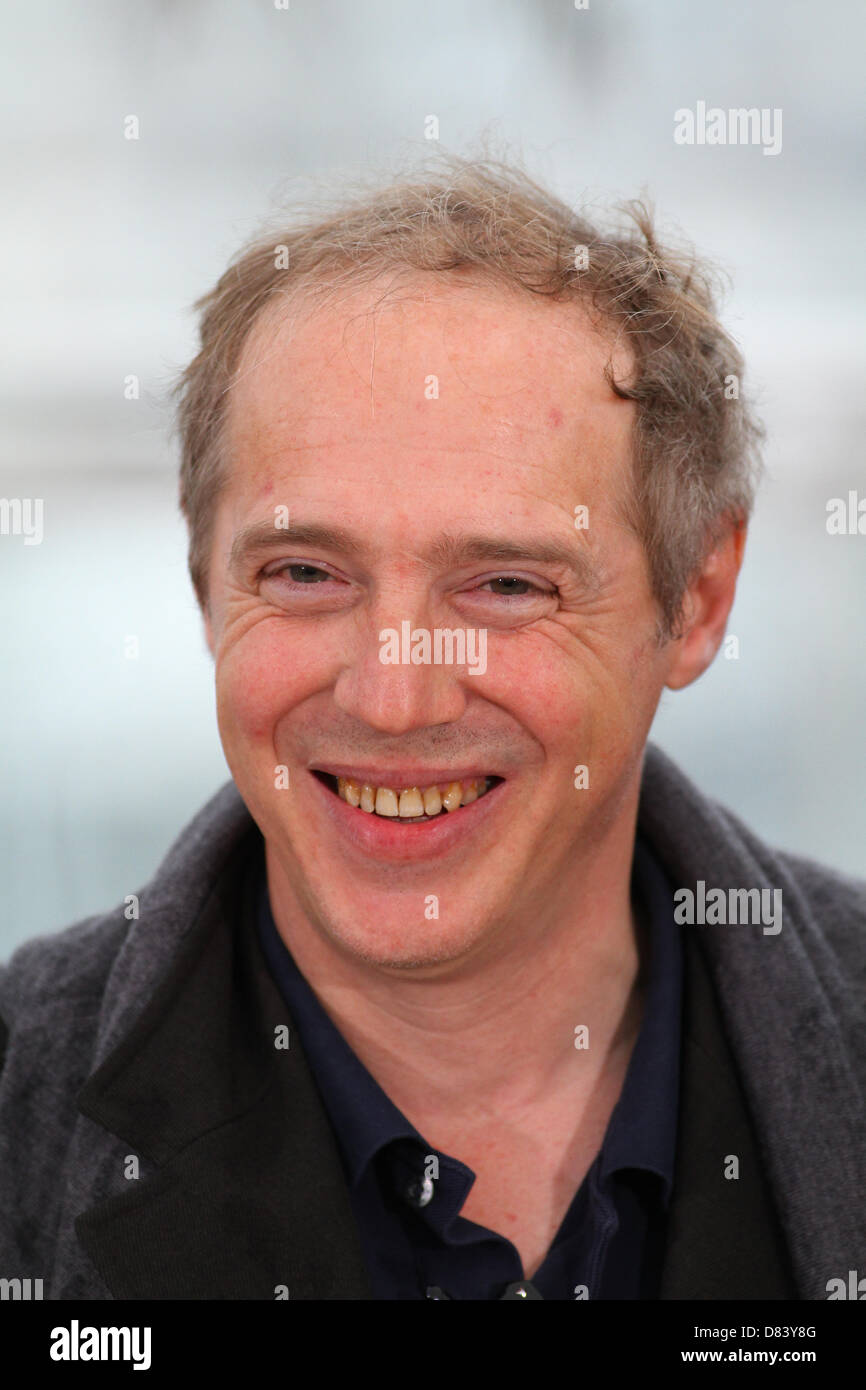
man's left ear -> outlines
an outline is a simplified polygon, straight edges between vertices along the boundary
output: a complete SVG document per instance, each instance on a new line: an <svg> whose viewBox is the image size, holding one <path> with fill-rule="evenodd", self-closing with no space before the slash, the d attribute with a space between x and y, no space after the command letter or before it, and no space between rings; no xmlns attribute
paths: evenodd
<svg viewBox="0 0 866 1390"><path fill-rule="evenodd" d="M727 620L735 598L737 577L742 563L747 529L746 522L731 526L706 558L699 574L690 585L685 597L680 635L670 646L671 662L665 684L671 690L683 688L695 681L712 663L725 634Z"/></svg>

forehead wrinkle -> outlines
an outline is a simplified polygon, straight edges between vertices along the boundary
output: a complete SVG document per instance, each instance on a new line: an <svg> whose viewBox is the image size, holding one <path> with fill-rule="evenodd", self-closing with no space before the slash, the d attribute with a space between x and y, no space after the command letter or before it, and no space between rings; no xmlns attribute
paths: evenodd
<svg viewBox="0 0 866 1390"><path fill-rule="evenodd" d="M255 461L264 465L278 462L279 456L285 454L309 453L344 445L352 445L355 441L355 432L351 431L345 435L315 442L307 440L268 440L264 447L258 444L269 432L253 430L252 435L261 451L261 458ZM427 453L449 455L463 455L474 453L486 459L494 459L512 470L515 462L513 456L500 453L487 447L482 443L448 444L441 441L431 442L421 442L411 437L399 444L404 453ZM521 465L535 470L549 468L556 460L526 458L521 460Z"/></svg>
<svg viewBox="0 0 866 1390"><path fill-rule="evenodd" d="M368 434L362 426L347 422L339 429L341 414L339 409L309 413L295 408L296 402L286 401L286 413L275 421L268 422L261 414L233 419L233 432L239 443L254 444L262 453L264 462L270 462L281 453L297 453L353 444L358 439L363 446L372 443L398 443L403 452L420 453L463 454L473 452L498 460L512 468L514 464L514 456L502 454L489 446L498 442L514 442L516 447L521 447L521 436L539 436L555 445L555 454L550 457L524 457L520 463L535 469L580 462L583 452L581 441L570 440L567 432L554 439L542 419L522 421L498 414L494 416L481 413L472 423L478 426L489 425L489 434L467 442L451 443L441 438L419 439L418 430L397 420L387 426L382 440ZM334 432L324 439L301 438L301 433L316 424L334 427ZM584 422L579 433L592 436L597 432L592 422ZM468 426L461 424L460 430L465 435Z"/></svg>

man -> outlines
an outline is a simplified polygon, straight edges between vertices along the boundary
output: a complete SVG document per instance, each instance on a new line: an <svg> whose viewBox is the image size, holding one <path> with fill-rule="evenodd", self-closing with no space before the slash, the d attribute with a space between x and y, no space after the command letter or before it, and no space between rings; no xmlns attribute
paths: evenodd
<svg viewBox="0 0 866 1390"><path fill-rule="evenodd" d="M190 567L215 665L219 729L233 780L197 815L146 889L114 911L18 949L6 968L0 999L9 1039L0 1093L2 1272L43 1280L49 1298L344 1299L820 1299L864 1259L864 885L769 847L701 793L646 739L661 693L693 683L715 658L733 601L754 485L758 431L739 390L743 362L716 318L707 275L659 247L643 209L629 231L606 236L513 169L455 162L425 182L399 184L248 247L202 303L202 349L181 382L182 504L190 529Z"/></svg>

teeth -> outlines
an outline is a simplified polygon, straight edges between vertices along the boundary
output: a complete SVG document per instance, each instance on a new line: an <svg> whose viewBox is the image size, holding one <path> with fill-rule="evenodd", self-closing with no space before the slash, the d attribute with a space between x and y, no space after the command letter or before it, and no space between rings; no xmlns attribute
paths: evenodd
<svg viewBox="0 0 866 1390"><path fill-rule="evenodd" d="M439 813L442 807L442 799L437 786L434 786L424 791L423 796L423 807L426 815L433 816Z"/></svg>
<svg viewBox="0 0 866 1390"><path fill-rule="evenodd" d="M339 794L353 807L358 807L361 800L361 788L357 783L349 779L338 778L338 785Z"/></svg>
<svg viewBox="0 0 866 1390"><path fill-rule="evenodd" d="M395 817L399 815L399 809L397 795L391 788L379 787L376 793L375 810L377 814L390 817Z"/></svg>
<svg viewBox="0 0 866 1390"><path fill-rule="evenodd" d="M338 795L350 805L363 811L391 818L413 819L424 816L432 817L437 815L444 809L447 813L471 804L488 790L489 782L486 778L470 779L431 786L423 790L417 786L398 789L361 784L351 778L337 777Z"/></svg>
<svg viewBox="0 0 866 1390"><path fill-rule="evenodd" d="M419 816L424 814L424 803L420 791L416 786L408 790L401 792L399 800L399 814L401 818L405 818Z"/></svg>

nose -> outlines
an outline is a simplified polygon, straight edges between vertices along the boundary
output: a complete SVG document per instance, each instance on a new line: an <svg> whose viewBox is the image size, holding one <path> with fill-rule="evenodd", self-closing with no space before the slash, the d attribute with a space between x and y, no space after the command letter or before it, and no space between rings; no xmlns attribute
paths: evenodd
<svg viewBox="0 0 866 1390"><path fill-rule="evenodd" d="M411 636L425 630L429 632L432 648L432 630L406 618L404 612L389 624L373 618L358 635L357 646L340 672L334 687L334 699L340 709L383 734L400 735L419 729L458 721L466 711L466 667L410 660L413 648L418 652L418 641ZM399 659L382 660L383 656Z"/></svg>

